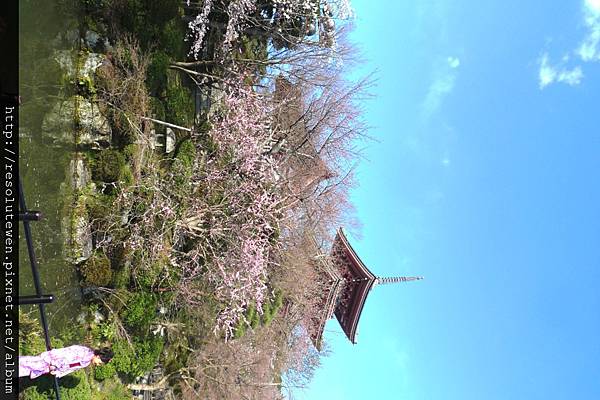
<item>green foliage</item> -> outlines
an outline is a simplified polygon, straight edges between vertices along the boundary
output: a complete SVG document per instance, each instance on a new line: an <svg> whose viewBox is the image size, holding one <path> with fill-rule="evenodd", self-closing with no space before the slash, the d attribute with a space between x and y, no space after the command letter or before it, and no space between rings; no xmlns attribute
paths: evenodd
<svg viewBox="0 0 600 400"><path fill-rule="evenodd" d="M175 59L183 59L188 52L185 39L187 32L187 26L179 18L175 18L166 23L162 31L160 42L161 46L169 55Z"/></svg>
<svg viewBox="0 0 600 400"><path fill-rule="evenodd" d="M62 377L59 381L60 392L62 400L77 400L90 399L92 395L91 387L87 376L84 370L78 370L66 376ZM23 400L46 400L55 398L53 383L53 378L48 375L44 375L26 384L31 386L26 387L22 393Z"/></svg>
<svg viewBox="0 0 600 400"><path fill-rule="evenodd" d="M234 330L234 338L241 338L247 331L249 326L254 330L261 326L268 326L279 311L283 304L283 295L281 291L276 291L275 296L269 301L264 303L262 307L263 312L262 315L258 312L254 304L250 304L245 311L244 318L239 320Z"/></svg>
<svg viewBox="0 0 600 400"><path fill-rule="evenodd" d="M157 304L156 299L152 293L142 292L135 292L129 299L125 310L123 314L123 321L130 327L137 328L143 331L147 328L156 315L156 308Z"/></svg>
<svg viewBox="0 0 600 400"><path fill-rule="evenodd" d="M115 288L115 291L110 294L106 300L107 306L111 311L117 315L122 318L123 313L126 308L126 303L128 299L133 295L127 288Z"/></svg>
<svg viewBox="0 0 600 400"><path fill-rule="evenodd" d="M122 150L122 154L124 155L125 159L128 163L131 163L135 158L138 152L138 145L136 144L129 144L125 146L124 146Z"/></svg>
<svg viewBox="0 0 600 400"><path fill-rule="evenodd" d="M161 362L164 365L166 373L176 371L186 366L188 357L190 353L190 346L187 335L180 335L175 338L169 337L169 344L163 351Z"/></svg>
<svg viewBox="0 0 600 400"><path fill-rule="evenodd" d="M176 188L181 190L183 193L187 193L191 187L190 184L190 179L192 176L194 163L196 156L196 148L193 142L189 138L180 143L176 152L175 159L172 166L172 170L176 186Z"/></svg>
<svg viewBox="0 0 600 400"><path fill-rule="evenodd" d="M114 201L114 196L104 194L100 193L97 193L92 196L89 196L86 202L86 206L91 220L104 220L114 211L114 207L112 205Z"/></svg>
<svg viewBox="0 0 600 400"><path fill-rule="evenodd" d="M79 0L80 2L81 7L83 8L85 12L90 13L97 12L101 10L105 7L110 5L110 0Z"/></svg>
<svg viewBox="0 0 600 400"><path fill-rule="evenodd" d="M151 93L155 95L160 95L167 89L167 72L172 59L164 51L158 51L153 53L147 71L146 85ZM163 117L157 116L157 119L162 119L164 116Z"/></svg>
<svg viewBox="0 0 600 400"><path fill-rule="evenodd" d="M79 268L83 277L83 284L87 286L106 286L110 284L112 279L112 271L110 265L110 261L104 253L96 252Z"/></svg>
<svg viewBox="0 0 600 400"><path fill-rule="evenodd" d="M85 371L79 370L60 379L61 400L79 400L89 398L91 397L91 388Z"/></svg>
<svg viewBox="0 0 600 400"><path fill-rule="evenodd" d="M49 397L50 393L47 393L47 394L43 391L40 392L41 388L38 386L29 386L22 391L21 395L23 400L47 400L51 397ZM44 379L42 378L37 378L40 379Z"/></svg>
<svg viewBox="0 0 600 400"><path fill-rule="evenodd" d="M232 336L236 339L238 339L245 335L246 331L247 331L247 327L246 323L242 320L239 320L234 330L234 335Z"/></svg>
<svg viewBox="0 0 600 400"><path fill-rule="evenodd" d="M253 329L255 329L259 326L260 322L260 316L256 309L256 308L252 303L248 308L246 315L246 317L250 325Z"/></svg>
<svg viewBox="0 0 600 400"><path fill-rule="evenodd" d="M92 164L92 175L95 180L105 182L114 182L118 181L122 174L122 169L125 167L126 163L124 155L121 152L111 149L101 151Z"/></svg>
<svg viewBox="0 0 600 400"><path fill-rule="evenodd" d="M148 188L144 187L138 187L133 194L136 201L133 205L132 210L131 209L133 215L140 215L144 213L152 203L153 199L155 193L153 189Z"/></svg>
<svg viewBox="0 0 600 400"><path fill-rule="evenodd" d="M165 111L165 107L162 101L159 99L155 97L151 97L150 99L150 103L152 112L154 118L160 120L165 120L166 116ZM159 127L163 128L164 131L164 127L163 125L159 125Z"/></svg>
<svg viewBox="0 0 600 400"><path fill-rule="evenodd" d="M189 126L193 123L194 115L194 104L192 95L189 89L178 83L173 83L168 85L166 91L165 108L167 121L182 126Z"/></svg>
<svg viewBox="0 0 600 400"><path fill-rule="evenodd" d="M98 342L102 342L106 340L110 341L114 339L115 335L115 328L112 322L108 321L106 322L102 322L98 324L94 324L92 328L92 334Z"/></svg>
<svg viewBox="0 0 600 400"><path fill-rule="evenodd" d="M261 320L262 324L266 326L270 324L270 323L277 314L281 308L283 304L283 295L281 291L277 291L273 299L267 303L263 305L263 312Z"/></svg>
<svg viewBox="0 0 600 400"><path fill-rule="evenodd" d="M119 1L113 1L110 8L111 22L115 24L122 33L129 33L134 35L139 40L145 49L155 45L164 36L163 31L169 21L179 16L179 10L180 0L121 0Z"/></svg>
<svg viewBox="0 0 600 400"><path fill-rule="evenodd" d="M132 393L125 385L121 383L118 377L114 376L106 379L102 381L101 391L96 391L93 396L90 400L132 400Z"/></svg>
<svg viewBox="0 0 600 400"><path fill-rule="evenodd" d="M141 267L137 269L135 277L135 281L143 288L148 289L152 288L159 278L161 273L164 268L164 260L157 260L157 261L150 264L151 265Z"/></svg>
<svg viewBox="0 0 600 400"><path fill-rule="evenodd" d="M161 338L157 337L153 337L145 339L135 339L132 348L127 341L121 340L116 341L113 346L114 356L111 361L114 365L117 371L131 377L141 376L150 371L156 364L163 347L163 342Z"/></svg>
<svg viewBox="0 0 600 400"><path fill-rule="evenodd" d="M97 90L92 79L89 77L80 77L76 83L76 89L78 94L84 97L92 97L96 94Z"/></svg>
<svg viewBox="0 0 600 400"><path fill-rule="evenodd" d="M133 173L130 166L126 163L121 170L120 173L119 177L119 181L128 186L133 184L135 180L134 177Z"/></svg>
<svg viewBox="0 0 600 400"><path fill-rule="evenodd" d="M116 371L115 367L112 362L113 361L94 367L94 378L99 381L103 381L104 380L112 377L116 375Z"/></svg>
<svg viewBox="0 0 600 400"><path fill-rule="evenodd" d="M42 337L43 333L40 327L39 321L35 318L31 312L26 313L19 307L19 333L18 337L19 341L19 355L36 355L46 350L44 341Z"/></svg>
<svg viewBox="0 0 600 400"><path fill-rule="evenodd" d="M196 148L192 140L188 139L183 141L182 141L177 150L175 158L183 165L186 171L188 170L191 171L193 167L194 161L196 157Z"/></svg>
<svg viewBox="0 0 600 400"><path fill-rule="evenodd" d="M131 277L130 267L127 265L118 269L113 275L113 279L112 283L115 288L120 289L124 289L128 288L130 283Z"/></svg>

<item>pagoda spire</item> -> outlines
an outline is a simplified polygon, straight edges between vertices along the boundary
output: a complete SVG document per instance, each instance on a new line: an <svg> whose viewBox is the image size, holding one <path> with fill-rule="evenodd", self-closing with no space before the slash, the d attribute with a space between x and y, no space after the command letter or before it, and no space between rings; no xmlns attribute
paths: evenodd
<svg viewBox="0 0 600 400"><path fill-rule="evenodd" d="M423 277L377 277L376 280L375 284L378 285L395 283L402 282L406 282L410 281L421 280L425 278Z"/></svg>

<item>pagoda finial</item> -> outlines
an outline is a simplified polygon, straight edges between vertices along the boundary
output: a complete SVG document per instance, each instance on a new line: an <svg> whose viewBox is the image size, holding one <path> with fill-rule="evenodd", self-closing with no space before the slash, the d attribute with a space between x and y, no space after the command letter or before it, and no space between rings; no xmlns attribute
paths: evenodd
<svg viewBox="0 0 600 400"><path fill-rule="evenodd" d="M386 284L411 281L420 280L424 279L424 277L378 277L376 280L375 284L379 285Z"/></svg>

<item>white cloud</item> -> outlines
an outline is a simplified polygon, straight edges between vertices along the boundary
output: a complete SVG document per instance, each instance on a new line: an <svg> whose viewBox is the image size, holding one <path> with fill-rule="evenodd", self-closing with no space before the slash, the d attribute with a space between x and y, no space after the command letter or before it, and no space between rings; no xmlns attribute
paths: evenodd
<svg viewBox="0 0 600 400"><path fill-rule="evenodd" d="M562 62L554 66L549 63L548 56L549 55L545 54L540 58L539 81L540 90L544 88L550 84L556 82L561 82L572 86L580 84L583 77L583 72L580 66L577 66L569 70L562 65L569 59L564 57Z"/></svg>
<svg viewBox="0 0 600 400"><path fill-rule="evenodd" d="M454 88L458 72L457 71L460 64L459 58L450 56L446 58L446 62L438 65L434 71L434 79L429 88L422 104L422 115L424 119L429 119L430 116L435 113L440 106L443 100Z"/></svg>
<svg viewBox="0 0 600 400"><path fill-rule="evenodd" d="M430 86L422 106L423 117L427 119L439 108L444 98L454 89L456 78L456 74L450 72L437 78L436 78Z"/></svg>
<svg viewBox="0 0 600 400"><path fill-rule="evenodd" d="M600 60L600 0L584 0L584 22L588 29L588 33L577 51L577 53L583 61L596 61Z"/></svg>
<svg viewBox="0 0 600 400"><path fill-rule="evenodd" d="M583 73L581 67L577 66L570 70L561 70L558 76L557 81L559 82L563 82L571 86L578 85L583 77Z"/></svg>
<svg viewBox="0 0 600 400"><path fill-rule="evenodd" d="M449 67L454 69L459 67L460 66L460 62L459 58L455 57L448 57L447 59Z"/></svg>
<svg viewBox="0 0 600 400"><path fill-rule="evenodd" d="M583 0L583 6L584 24L587 29L586 35L581 42L578 47L569 53L584 62L596 62L600 61L600 0ZM565 66L573 58L568 54L563 56L560 62L555 65L551 65L548 60L548 55L544 54L540 60L539 81L539 85L541 89L555 82L561 82L572 86L580 84L584 76L582 67L577 64L569 69Z"/></svg>
<svg viewBox="0 0 600 400"><path fill-rule="evenodd" d="M585 0L585 6L589 8L590 10L599 14L600 14L600 0Z"/></svg>

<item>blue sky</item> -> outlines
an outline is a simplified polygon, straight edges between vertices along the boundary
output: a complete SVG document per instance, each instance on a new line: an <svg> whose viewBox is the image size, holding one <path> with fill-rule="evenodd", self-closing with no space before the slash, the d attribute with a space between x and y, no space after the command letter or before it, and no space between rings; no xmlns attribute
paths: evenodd
<svg viewBox="0 0 600 400"><path fill-rule="evenodd" d="M296 393L298 399L446 399L545 399L600 399L600 127L600 0L547 1L384 1L354 0L356 27L354 36L368 60L363 71L378 70L377 100L367 104L367 118L378 141L368 145L358 176L360 184L353 197L363 227L362 238L349 238L364 262L378 275L424 275L425 281L377 287L369 296L361 318L357 345L349 344L335 320L328 321L325 336L334 352L324 362L307 391Z"/></svg>

